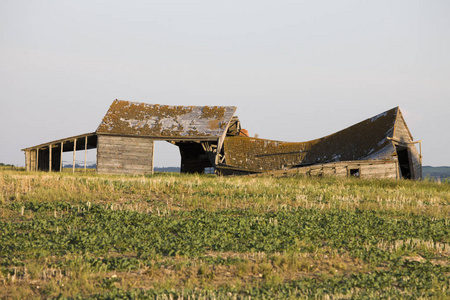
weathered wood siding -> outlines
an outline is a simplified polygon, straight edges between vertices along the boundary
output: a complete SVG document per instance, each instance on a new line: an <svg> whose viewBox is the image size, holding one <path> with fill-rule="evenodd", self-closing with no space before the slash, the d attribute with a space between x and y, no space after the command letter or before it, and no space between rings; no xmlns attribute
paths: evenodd
<svg viewBox="0 0 450 300"><path fill-rule="evenodd" d="M413 139L402 115L400 111L396 123L394 136L394 140L399 142L401 142L397 144L407 147L408 149L411 160L413 172L412 175L412 179L418 179L422 178L422 167L421 163L420 154L416 147L416 145L412 143Z"/></svg>
<svg viewBox="0 0 450 300"><path fill-rule="evenodd" d="M97 169L98 173L120 174L149 174L153 173L153 162L154 140L149 138L129 137L98 135L97 152Z"/></svg>
<svg viewBox="0 0 450 300"><path fill-rule="evenodd" d="M26 152L25 150L25 154L26 170L29 171L36 171L36 150L27 150Z"/></svg>
<svg viewBox="0 0 450 300"><path fill-rule="evenodd" d="M372 178L390 178L397 179L397 162L394 160L379 161L381 160L368 160L366 161L347 161L332 163L315 165L311 166L270 172L252 175L253 176L259 176L270 175L276 177L280 177L298 175L323 176L327 176L350 177L350 170L355 169L359 169L359 178L367 179Z"/></svg>

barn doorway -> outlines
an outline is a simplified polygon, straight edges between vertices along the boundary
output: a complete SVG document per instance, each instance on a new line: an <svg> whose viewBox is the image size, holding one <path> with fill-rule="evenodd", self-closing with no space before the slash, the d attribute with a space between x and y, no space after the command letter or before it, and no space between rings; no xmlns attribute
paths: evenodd
<svg viewBox="0 0 450 300"><path fill-rule="evenodd" d="M406 179L412 179L412 167L410 153L409 149L407 147L397 146L396 147L397 156L398 158L399 168L401 178Z"/></svg>
<svg viewBox="0 0 450 300"><path fill-rule="evenodd" d="M169 172L178 173L180 172L181 162L180 150L179 147L169 142L161 140L156 140L154 147L154 172Z"/></svg>
<svg viewBox="0 0 450 300"><path fill-rule="evenodd" d="M176 144L180 147L181 161L181 173L186 173L215 174L215 169L213 164L215 159L215 153L213 152L211 143L207 142L197 143L199 142L181 142Z"/></svg>

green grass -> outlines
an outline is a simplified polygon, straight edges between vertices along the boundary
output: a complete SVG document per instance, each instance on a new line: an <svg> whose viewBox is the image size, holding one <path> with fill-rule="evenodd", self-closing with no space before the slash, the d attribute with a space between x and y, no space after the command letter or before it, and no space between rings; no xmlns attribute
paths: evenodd
<svg viewBox="0 0 450 300"><path fill-rule="evenodd" d="M215 177L210 175L194 175L158 173L152 176L110 176L91 173L35 173L19 170L1 169L0 175L0 298L95 298L99 299L132 298L172 299L176 298L239 299L355 298L359 299L400 298L445 299L450 297L450 184L444 183L402 181L296 177L280 178Z"/></svg>

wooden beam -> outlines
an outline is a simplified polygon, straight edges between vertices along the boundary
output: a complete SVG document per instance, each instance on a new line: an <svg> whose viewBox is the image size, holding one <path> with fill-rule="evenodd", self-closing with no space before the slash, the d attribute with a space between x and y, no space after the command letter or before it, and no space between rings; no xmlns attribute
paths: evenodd
<svg viewBox="0 0 450 300"><path fill-rule="evenodd" d="M84 165L84 170L86 173L87 167L87 147L88 139L86 135L85 140L85 150Z"/></svg>
<svg viewBox="0 0 450 300"><path fill-rule="evenodd" d="M62 172L63 168L63 143L65 142L61 142L61 146L60 157L60 172Z"/></svg>
<svg viewBox="0 0 450 300"><path fill-rule="evenodd" d="M418 143L421 144L422 140L409 142L403 142L390 137L387 137L387 139L397 143L406 144L414 144Z"/></svg>
<svg viewBox="0 0 450 300"><path fill-rule="evenodd" d="M146 139L148 138L159 141L159 140L166 141L188 142L196 142L200 143L202 141L217 141L221 137L217 136L178 136L180 137L174 136L163 136L145 135L141 135L137 136L133 134L121 134L109 133L101 132L103 133L98 133L96 134L97 136L102 135L106 136L125 137L129 137L142 138ZM226 136L226 129L224 132L224 136Z"/></svg>
<svg viewBox="0 0 450 300"><path fill-rule="evenodd" d="M155 142L153 139L152 144L152 155L151 170L151 175L155 174L154 173L154 162L155 146Z"/></svg>
<svg viewBox="0 0 450 300"><path fill-rule="evenodd" d="M29 150L33 150L39 148L44 148L51 144L56 145L54 144L58 144L61 142L70 142L76 138L79 139L83 138L86 136L91 137L96 135L95 131L94 133L89 133L66 138L57 140L51 141L47 143L40 144L32 147L28 147L20 150L23 150L21 151Z"/></svg>
<svg viewBox="0 0 450 300"><path fill-rule="evenodd" d="M38 169L39 159L39 148L37 148L36 151L36 171L40 170Z"/></svg>
<svg viewBox="0 0 450 300"><path fill-rule="evenodd" d="M26 171L29 171L30 169L30 163L29 161L30 153L29 151L25 151L25 159L26 167Z"/></svg>
<svg viewBox="0 0 450 300"><path fill-rule="evenodd" d="M76 152L76 148L77 140L75 137L74 141L73 156L73 174L75 171L75 166Z"/></svg>
<svg viewBox="0 0 450 300"><path fill-rule="evenodd" d="M422 166L422 140L419 141L420 153L420 157L419 155L420 159L420 163Z"/></svg>
<svg viewBox="0 0 450 300"><path fill-rule="evenodd" d="M52 145L49 145L49 172L53 171L52 170Z"/></svg>

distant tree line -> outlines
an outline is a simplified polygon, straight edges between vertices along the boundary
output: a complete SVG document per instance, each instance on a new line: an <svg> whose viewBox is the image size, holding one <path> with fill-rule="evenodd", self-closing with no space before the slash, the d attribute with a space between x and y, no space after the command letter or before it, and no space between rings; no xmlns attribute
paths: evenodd
<svg viewBox="0 0 450 300"><path fill-rule="evenodd" d="M0 166L15 167L13 166L15 165L9 164L0 163Z"/></svg>
<svg viewBox="0 0 450 300"><path fill-rule="evenodd" d="M164 172L179 173L180 171L180 167L155 167L154 170L156 172Z"/></svg>
<svg viewBox="0 0 450 300"><path fill-rule="evenodd" d="M86 168L89 169L96 169L96 164L90 164L86 165ZM71 164L67 164L63 165L63 168L73 168L73 165ZM84 164L75 164L75 168L84 168Z"/></svg>
<svg viewBox="0 0 450 300"><path fill-rule="evenodd" d="M162 172L179 173L180 171L180 167L155 167L154 170L156 172ZM88 169L96 169L96 164L89 164L85 167ZM75 164L75 168L79 169L80 168L84 168L84 164ZM73 168L73 165L71 164L66 164L62 166L65 168Z"/></svg>
<svg viewBox="0 0 450 300"><path fill-rule="evenodd" d="M450 167L438 167L424 166L422 169L422 174L423 178L439 178L443 179L450 178Z"/></svg>

